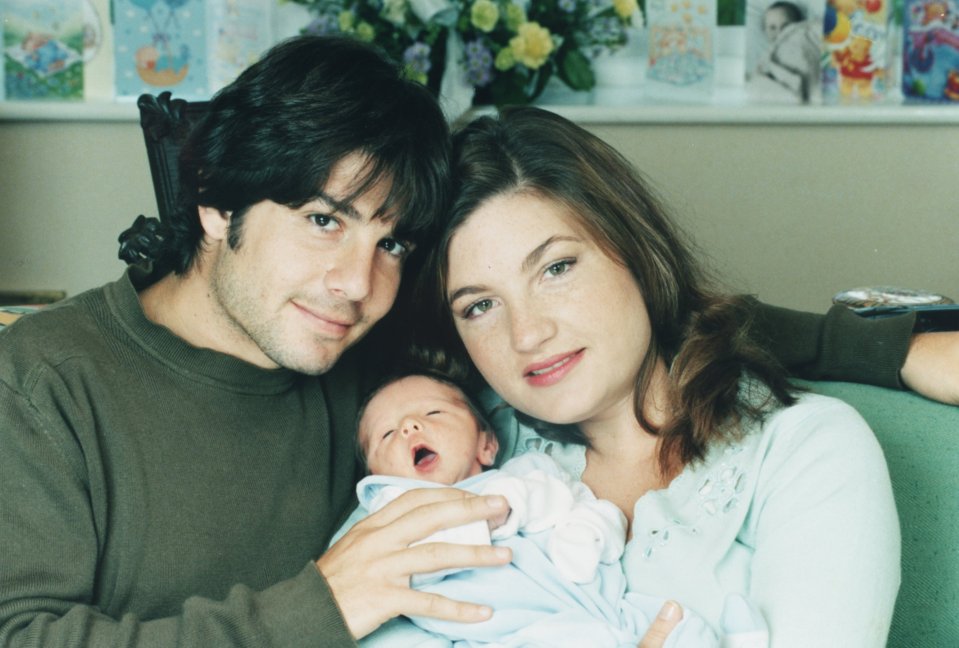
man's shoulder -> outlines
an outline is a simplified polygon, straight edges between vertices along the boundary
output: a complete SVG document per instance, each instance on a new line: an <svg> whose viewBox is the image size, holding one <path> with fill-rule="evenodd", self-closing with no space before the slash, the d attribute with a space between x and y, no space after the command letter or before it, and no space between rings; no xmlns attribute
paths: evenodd
<svg viewBox="0 0 959 648"><path fill-rule="evenodd" d="M38 366L58 364L75 357L89 357L102 342L102 330L94 313L105 312L104 288L98 288L25 314L0 330L0 374L7 380L28 375Z"/></svg>

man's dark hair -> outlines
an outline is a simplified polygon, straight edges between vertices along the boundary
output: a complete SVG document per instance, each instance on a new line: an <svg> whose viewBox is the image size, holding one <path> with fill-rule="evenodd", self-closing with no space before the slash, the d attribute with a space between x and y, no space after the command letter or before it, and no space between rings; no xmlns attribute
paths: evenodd
<svg viewBox="0 0 959 648"><path fill-rule="evenodd" d="M429 245L436 223L445 210L449 189L449 135L447 123L436 101L423 86L404 77L401 68L376 49L354 39L324 36L300 36L279 43L210 100L208 111L190 133L180 153L180 207L161 228L161 247L153 252L156 273L185 272L193 265L202 244L202 231L196 210L201 205L233 213L228 241L233 248L240 242L243 217L249 207L267 199L294 209L323 196L322 191L336 163L355 152L370 161L343 201L347 205L384 178L392 181L391 189L375 217L396 216L396 238Z"/></svg>

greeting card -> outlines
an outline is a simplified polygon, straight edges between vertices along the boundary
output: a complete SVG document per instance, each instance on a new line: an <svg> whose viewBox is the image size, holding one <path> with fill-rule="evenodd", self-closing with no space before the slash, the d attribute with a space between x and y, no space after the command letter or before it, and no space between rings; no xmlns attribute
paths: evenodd
<svg viewBox="0 0 959 648"><path fill-rule="evenodd" d="M959 102L959 13L955 0L906 0L904 10L904 31L902 92L908 102Z"/></svg>
<svg viewBox="0 0 959 648"><path fill-rule="evenodd" d="M824 0L747 0L746 13L746 41L745 88L750 100L762 103L820 103L822 94L821 70L822 66L823 18Z"/></svg>
<svg viewBox="0 0 959 648"><path fill-rule="evenodd" d="M118 98L135 98L144 92L157 93L168 90L181 99L196 100L208 98L206 11L204 0L113 0L116 94Z"/></svg>
<svg viewBox="0 0 959 648"><path fill-rule="evenodd" d="M704 0L648 0L646 5L648 33L648 68L646 76L649 94L653 96L664 96L673 98L708 99L712 94L715 71L715 50L716 12L715 3Z"/></svg>
<svg viewBox="0 0 959 648"><path fill-rule="evenodd" d="M4 85L6 99L83 99L83 84L84 18L82 0L4 0L0 5L2 9L3 31Z"/></svg>

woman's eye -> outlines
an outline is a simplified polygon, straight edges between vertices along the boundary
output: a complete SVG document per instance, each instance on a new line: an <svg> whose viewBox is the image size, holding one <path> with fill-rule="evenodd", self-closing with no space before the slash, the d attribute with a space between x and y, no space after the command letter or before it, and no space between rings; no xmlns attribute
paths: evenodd
<svg viewBox="0 0 959 648"><path fill-rule="evenodd" d="M399 258L403 258L408 255L412 248L412 244L393 238L385 238L380 243L380 247L389 254Z"/></svg>
<svg viewBox="0 0 959 648"><path fill-rule="evenodd" d="M326 231L334 231L339 228L339 223L336 218L328 214L313 213L308 216L309 220L318 227Z"/></svg>
<svg viewBox="0 0 959 648"><path fill-rule="evenodd" d="M483 299L469 305L463 312L463 316L468 319L478 317L492 308L493 304L492 300L488 299Z"/></svg>
<svg viewBox="0 0 959 648"><path fill-rule="evenodd" d="M574 264L576 260L566 259L547 266L545 273L551 276L558 276L567 273Z"/></svg>

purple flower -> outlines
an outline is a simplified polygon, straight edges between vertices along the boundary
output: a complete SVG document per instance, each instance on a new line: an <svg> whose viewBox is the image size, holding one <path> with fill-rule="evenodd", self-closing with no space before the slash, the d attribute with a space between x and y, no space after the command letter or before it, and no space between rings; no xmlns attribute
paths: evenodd
<svg viewBox="0 0 959 648"><path fill-rule="evenodd" d="M427 45L423 43L414 43L403 52L403 61L413 73L421 75L426 75L431 68L430 54L431 48Z"/></svg>
<svg viewBox="0 0 959 648"><path fill-rule="evenodd" d="M320 14L303 29L305 33L317 35L327 35L339 33L339 22L337 16L330 14Z"/></svg>
<svg viewBox="0 0 959 648"><path fill-rule="evenodd" d="M492 80L493 76L492 70L493 62L493 57L489 49L480 41L478 40L466 43L464 47L466 58L466 82L475 87L482 87L489 84Z"/></svg>

